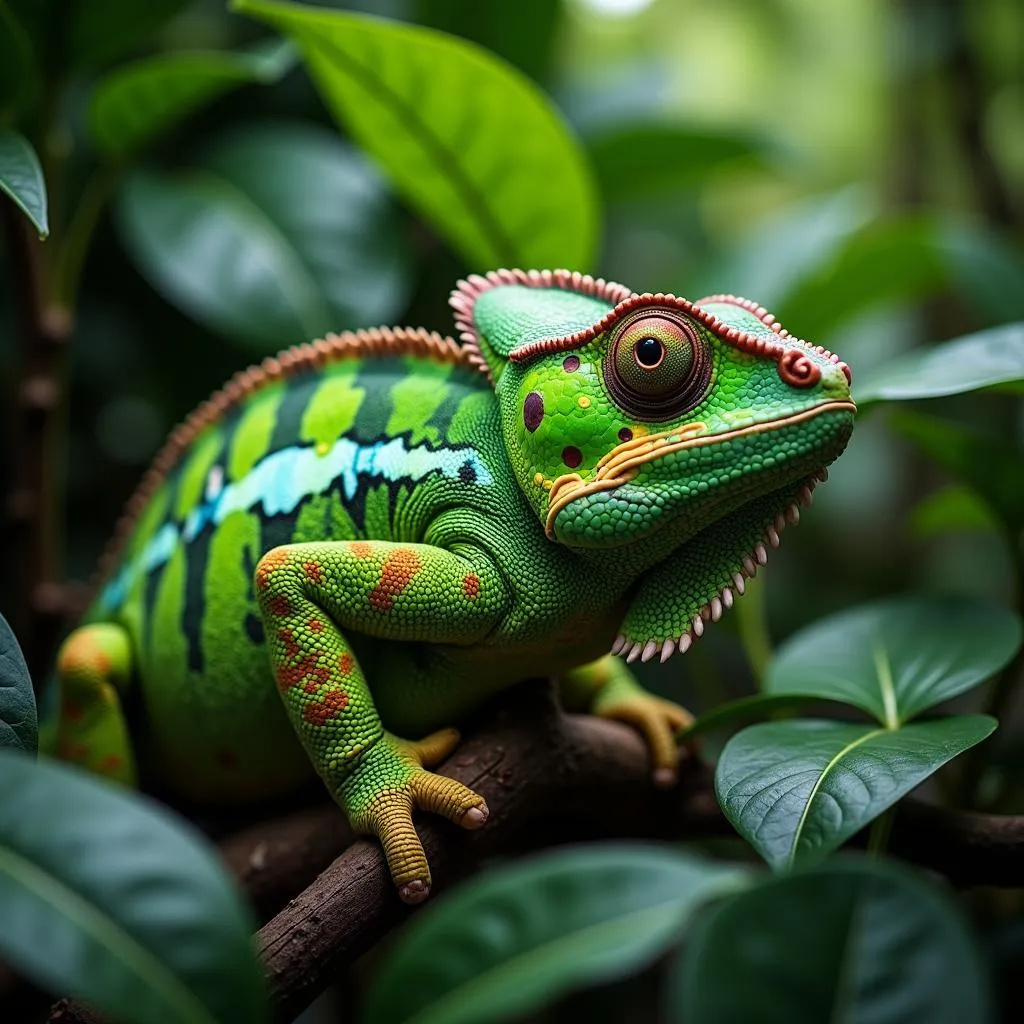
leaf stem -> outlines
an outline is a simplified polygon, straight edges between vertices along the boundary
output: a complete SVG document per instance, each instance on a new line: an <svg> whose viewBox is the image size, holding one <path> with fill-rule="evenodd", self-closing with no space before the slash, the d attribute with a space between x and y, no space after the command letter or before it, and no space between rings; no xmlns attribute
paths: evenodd
<svg viewBox="0 0 1024 1024"><path fill-rule="evenodd" d="M867 849L868 855L873 858L879 858L886 850L891 832L897 805L892 805L874 820L870 830Z"/></svg>

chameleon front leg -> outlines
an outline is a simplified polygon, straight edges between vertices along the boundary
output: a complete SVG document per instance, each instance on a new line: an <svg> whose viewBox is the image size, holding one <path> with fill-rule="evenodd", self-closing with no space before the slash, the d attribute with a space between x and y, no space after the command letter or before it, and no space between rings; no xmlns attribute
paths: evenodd
<svg viewBox="0 0 1024 1024"><path fill-rule="evenodd" d="M458 742L458 732L449 728L413 743L385 731L365 678L345 633L351 631L391 640L462 644L480 640L497 622L506 597L501 578L486 556L474 550L463 555L429 545L371 541L346 541L289 545L270 550L257 565L255 580L272 666L289 718L313 764L357 831L375 835L381 840L393 879L404 901L419 902L430 893L430 869L411 818L414 808L441 814L465 828L479 828L487 818L484 799L460 783L425 770L445 758Z"/></svg>
<svg viewBox="0 0 1024 1024"><path fill-rule="evenodd" d="M679 752L674 738L677 731L692 723L693 716L681 706L648 693L618 657L607 655L596 661L568 671L561 681L561 694L564 705L570 710L586 710L593 714L632 725L643 734L653 762L653 780L658 787L670 787L676 783Z"/></svg>

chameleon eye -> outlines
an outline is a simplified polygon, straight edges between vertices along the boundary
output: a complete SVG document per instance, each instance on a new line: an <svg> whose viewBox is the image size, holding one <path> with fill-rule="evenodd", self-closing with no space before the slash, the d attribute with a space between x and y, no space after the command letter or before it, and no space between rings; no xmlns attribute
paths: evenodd
<svg viewBox="0 0 1024 1024"><path fill-rule="evenodd" d="M612 397L623 410L639 418L656 421L675 417L696 405L705 394L711 373L711 356L703 339L687 320L666 311L654 313L644 311L619 325L612 337L604 372L606 385Z"/></svg>

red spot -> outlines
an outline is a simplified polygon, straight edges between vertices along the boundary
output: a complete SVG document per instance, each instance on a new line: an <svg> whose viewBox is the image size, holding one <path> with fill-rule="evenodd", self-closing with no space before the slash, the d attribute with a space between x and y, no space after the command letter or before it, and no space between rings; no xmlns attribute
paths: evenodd
<svg viewBox="0 0 1024 1024"><path fill-rule="evenodd" d="M291 606L287 597L281 593L273 597L268 603L268 609L272 615L279 617L284 617L291 614Z"/></svg>
<svg viewBox="0 0 1024 1024"><path fill-rule="evenodd" d="M354 659L350 653L346 652L338 658L338 670L343 675L348 675L351 671L354 663Z"/></svg>
<svg viewBox="0 0 1024 1024"><path fill-rule="evenodd" d="M287 627L278 631L278 636L285 648L285 657L290 658L297 656L300 652L300 645L295 641L293 631Z"/></svg>
<svg viewBox="0 0 1024 1024"><path fill-rule="evenodd" d="M354 556L358 558L367 558L372 556L373 552L373 545L364 541L356 541L351 543L350 547Z"/></svg>
<svg viewBox="0 0 1024 1024"><path fill-rule="evenodd" d="M466 598L470 600L475 600L479 594L480 588L480 581L479 577L472 573L466 575L463 580L463 591Z"/></svg>
<svg viewBox="0 0 1024 1024"><path fill-rule="evenodd" d="M319 654L314 653L305 655L295 664L280 666L277 670L277 681L279 689L283 692L306 681L315 681L313 685L323 685L330 681L330 670L325 666L319 664Z"/></svg>
<svg viewBox="0 0 1024 1024"><path fill-rule="evenodd" d="M311 681L306 683L303 688L305 692L311 694L316 693L319 689L319 684Z"/></svg>
<svg viewBox="0 0 1024 1024"><path fill-rule="evenodd" d="M76 723L80 721L84 713L82 707L74 701L65 698L62 702L61 711L62 717L66 718L69 722Z"/></svg>
<svg viewBox="0 0 1024 1024"><path fill-rule="evenodd" d="M414 551L406 548L397 548L387 558L383 564L380 584L369 594L369 603L378 611L388 611L392 609L395 597L405 589L421 568L420 559Z"/></svg>
<svg viewBox="0 0 1024 1024"><path fill-rule="evenodd" d="M238 758L234 751L222 747L216 754L216 760L220 766L229 769L236 767L238 762Z"/></svg>
<svg viewBox="0 0 1024 1024"><path fill-rule="evenodd" d="M311 618L308 623L309 629L313 632L319 632L323 631L324 627L323 623L316 618Z"/></svg>
<svg viewBox="0 0 1024 1024"><path fill-rule="evenodd" d="M308 561L303 564L303 569L308 580L318 586L322 584L323 580L323 575L320 565L314 561Z"/></svg>
<svg viewBox="0 0 1024 1024"><path fill-rule="evenodd" d="M577 468L581 463L583 459L583 455L579 448L572 446L566 446L562 452L562 459L565 465L571 468Z"/></svg>
<svg viewBox="0 0 1024 1024"><path fill-rule="evenodd" d="M101 759L97 764L98 770L102 772L113 772L118 770L122 766L123 760L121 756L114 754L108 754Z"/></svg>
<svg viewBox="0 0 1024 1024"><path fill-rule="evenodd" d="M289 559L287 553L280 547L272 550L262 557L257 567L256 574L256 584L259 589L264 590L269 587L271 575L278 569L286 565Z"/></svg>
<svg viewBox="0 0 1024 1024"><path fill-rule="evenodd" d="M346 692L340 689L333 689L326 692L322 703L307 705L303 713L304 718L312 724L321 726L331 719L339 716L349 702L349 698Z"/></svg>

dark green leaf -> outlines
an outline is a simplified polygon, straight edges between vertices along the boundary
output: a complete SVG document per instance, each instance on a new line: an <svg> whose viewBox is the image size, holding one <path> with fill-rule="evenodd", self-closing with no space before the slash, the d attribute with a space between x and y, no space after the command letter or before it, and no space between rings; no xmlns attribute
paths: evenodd
<svg viewBox="0 0 1024 1024"><path fill-rule="evenodd" d="M235 0L235 9L266 21L294 37L330 109L358 143L386 170L395 187L475 271L503 266L591 268L598 232L598 211L592 177L583 152L548 98L520 72L471 43L417 26L267 0Z"/></svg>
<svg viewBox="0 0 1024 1024"><path fill-rule="evenodd" d="M696 931L671 968L667 1020L697 1024L819 1024L824 1021L881 1024L986 1024L993 1019L992 1001L978 949L950 903L935 889L905 869L889 864L850 860L780 878L737 895L714 910Z"/></svg>
<svg viewBox="0 0 1024 1024"><path fill-rule="evenodd" d="M0 117L10 116L28 92L34 88L35 62L28 36L21 24L5 3L0 0Z"/></svg>
<svg viewBox="0 0 1024 1024"><path fill-rule="evenodd" d="M184 0L81 0L70 5L70 14L66 31L69 62L75 67L94 68L121 56L151 36L183 6Z"/></svg>
<svg viewBox="0 0 1024 1024"><path fill-rule="evenodd" d="M808 705L819 702L819 698L797 694L755 694L718 705L700 717L689 728L679 732L678 739L682 740L723 727L770 718L781 712L795 711Z"/></svg>
<svg viewBox="0 0 1024 1024"><path fill-rule="evenodd" d="M256 351L265 352L336 330L390 321L404 305L409 286L407 257L397 213L378 175L365 159L326 130L298 124L249 127L224 140L192 171L175 175L138 171L127 179L117 202L117 224L138 266L162 293L200 321Z"/></svg>
<svg viewBox="0 0 1024 1024"><path fill-rule="evenodd" d="M736 829L774 869L788 868L821 858L844 842L953 757L984 739L998 724L990 716L970 715L913 723L892 731L866 724L847 724L826 720L806 719L756 724L738 733L726 744L716 769L716 791L721 807Z"/></svg>
<svg viewBox="0 0 1024 1024"><path fill-rule="evenodd" d="M51 761L36 762L20 754L0 750L0 937L0 956L46 989L78 996L114 1017L142 1024L203 1024L267 1021L263 978L251 942L252 923L214 851L186 827L148 801Z"/></svg>
<svg viewBox="0 0 1024 1024"><path fill-rule="evenodd" d="M202 105L239 86L252 83L269 84L278 81L295 63L295 52L288 42L275 40L254 47L245 52L188 52L156 56L120 67L100 82L93 96L89 114L90 131L97 148L109 156L123 156L170 128Z"/></svg>
<svg viewBox="0 0 1024 1024"><path fill-rule="evenodd" d="M38 157L30 143L18 133L7 129L0 129L0 191L5 192L25 214L35 227L41 238L45 238L48 234L46 187Z"/></svg>
<svg viewBox="0 0 1024 1024"><path fill-rule="evenodd" d="M1024 252L1010 240L978 225L947 221L940 226L939 243L949 264L952 278L967 302L983 316L988 323L997 324L1024 320L1024 289L1020 286L1024 278Z"/></svg>
<svg viewBox="0 0 1024 1024"><path fill-rule="evenodd" d="M715 895L739 886L743 877L739 872L662 848L632 844L610 844L548 853L470 881L430 906L412 922L376 975L367 1003L366 1021L371 1024L416 1018L417 1024L461 1024L517 1018L574 987L623 976L646 965L676 940L695 908Z"/></svg>
<svg viewBox="0 0 1024 1024"><path fill-rule="evenodd" d="M982 496L1013 535L1024 527L1024 450L1004 438L982 433L961 425L907 409L901 409L889 416L889 425L909 439L930 458Z"/></svg>
<svg viewBox="0 0 1024 1024"><path fill-rule="evenodd" d="M796 634L780 647L769 668L764 686L765 692L807 694L854 705L875 716L882 724L892 728L980 683L1008 663L1021 642L1021 620L1003 605L974 598L946 596L914 596L872 602L823 619Z"/></svg>
<svg viewBox="0 0 1024 1024"><path fill-rule="evenodd" d="M7 748L17 749L30 754L36 753L38 737L36 706L32 682L18 642L5 619L0 614L0 749Z"/></svg>
<svg viewBox="0 0 1024 1024"><path fill-rule="evenodd" d="M990 531L999 529L999 523L989 505L979 496L969 488L953 484L934 492L923 499L916 505L911 514L910 529L915 536L924 538L951 531Z"/></svg>
<svg viewBox="0 0 1024 1024"><path fill-rule="evenodd" d="M855 381L854 396L860 405L880 401L904 401L930 398L973 391L992 386L1024 381L1024 323L1013 323L965 336L933 346L914 350L873 371L863 380Z"/></svg>
<svg viewBox="0 0 1024 1024"><path fill-rule="evenodd" d="M766 164L765 146L752 137L672 124L647 123L620 126L588 140L588 148L601 192L607 202L626 201L699 186L731 169L763 168Z"/></svg>

